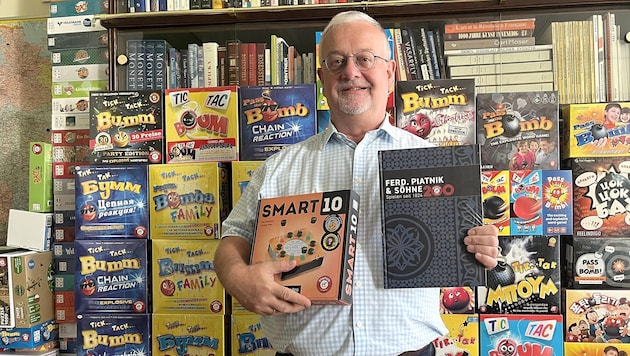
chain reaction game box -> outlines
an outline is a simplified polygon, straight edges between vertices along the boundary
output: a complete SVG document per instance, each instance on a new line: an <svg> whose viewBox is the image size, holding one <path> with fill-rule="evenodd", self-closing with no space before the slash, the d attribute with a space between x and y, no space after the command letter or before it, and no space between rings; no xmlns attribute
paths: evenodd
<svg viewBox="0 0 630 356"><path fill-rule="evenodd" d="M630 198L630 159L623 157L593 157L589 158L574 158L570 160L574 183L573 196L574 205L573 210L573 235L577 237L621 237L630 236L630 206L627 202Z"/></svg>
<svg viewBox="0 0 630 356"><path fill-rule="evenodd" d="M477 143L481 145L482 170L529 170L537 168L546 169L558 169L560 156L559 149L559 103L556 91L542 91L540 92L484 93L477 94L476 116L477 122ZM536 161L543 140L548 146L544 166L537 165Z"/></svg>
<svg viewBox="0 0 630 356"><path fill-rule="evenodd" d="M113 240L85 240L75 241L76 268L74 273L75 279L75 303L77 315L81 314L106 313L146 313L148 308L148 272L147 267L148 245L147 240L142 239L138 240Z"/></svg>
<svg viewBox="0 0 630 356"><path fill-rule="evenodd" d="M499 240L500 255L497 257L498 265L488 272L488 279L486 285L477 288L478 313L483 314L559 314L561 303L561 271L560 248L560 236L501 236Z"/></svg>
<svg viewBox="0 0 630 356"><path fill-rule="evenodd" d="M451 287L463 286L474 287L485 284L485 268L475 260L473 255L467 252L463 240L469 228L483 224L479 145L464 145L378 151L384 242L384 288Z"/></svg>
<svg viewBox="0 0 630 356"><path fill-rule="evenodd" d="M303 141L317 133L317 112L315 104L315 86L311 84L304 84L300 85L260 86L241 87L240 115L241 119L240 126L240 160L249 161L262 161L274 153L289 145Z"/></svg>
<svg viewBox="0 0 630 356"><path fill-rule="evenodd" d="M439 146L468 145L476 143L475 79L438 79L436 80L413 80L396 82L395 98L396 114L396 125L401 128L429 141Z"/></svg>
<svg viewBox="0 0 630 356"><path fill-rule="evenodd" d="M175 239L171 240L152 240L152 297L153 313L215 314L222 315L228 313L230 304L225 291L214 270L214 255L220 240L202 241L190 241Z"/></svg>
<svg viewBox="0 0 630 356"><path fill-rule="evenodd" d="M630 288L630 238L626 237L602 238L580 238L574 237L567 240L566 258L567 276L567 285L572 288L581 289L590 288L601 289Z"/></svg>
<svg viewBox="0 0 630 356"><path fill-rule="evenodd" d="M166 119L165 123L166 141L166 163L218 161L232 161L239 160L239 148L238 144L239 126L239 90L234 86L226 86L224 87L198 88L171 89L165 90L165 107Z"/></svg>
<svg viewBox="0 0 630 356"><path fill-rule="evenodd" d="M433 343L435 350L435 356L479 356L479 314L442 314L441 318L448 330L446 335L438 337Z"/></svg>
<svg viewBox="0 0 630 356"><path fill-rule="evenodd" d="M193 164L169 164L149 166L149 210L151 239L173 239L177 240L196 239L220 239L220 229L222 221L226 218L230 210L230 184L229 169L224 163L216 162L200 162Z"/></svg>
<svg viewBox="0 0 630 356"><path fill-rule="evenodd" d="M480 355L497 356L531 355L546 356L563 356L563 320L562 315L551 314L547 315L534 314L524 315L495 314L491 315L480 315Z"/></svg>
<svg viewBox="0 0 630 356"><path fill-rule="evenodd" d="M75 239L136 238L148 239L149 213L147 209L147 198L148 174L146 165L137 165L133 166L83 166L77 167L75 186Z"/></svg>
<svg viewBox="0 0 630 356"><path fill-rule="evenodd" d="M571 104L564 107L562 112L565 126L563 141L563 158L630 156L630 102L608 102L605 103Z"/></svg>
<svg viewBox="0 0 630 356"><path fill-rule="evenodd" d="M275 356L276 352L264 334L263 328L260 322L260 315L252 313L246 314L231 315L231 355Z"/></svg>
<svg viewBox="0 0 630 356"><path fill-rule="evenodd" d="M153 354L150 349L151 344L149 315L106 315L88 314L77 320L77 355L141 356Z"/></svg>
<svg viewBox="0 0 630 356"><path fill-rule="evenodd" d="M342 190L272 198L264 198L259 201L255 238L252 248L250 264L275 261L297 261L296 267L290 271L282 273L279 278L281 284L309 298L313 304L337 304L348 305L352 303L354 255L359 214L360 199L356 192L349 190Z"/></svg>
<svg viewBox="0 0 630 356"><path fill-rule="evenodd" d="M595 290L587 290L565 289L564 294L565 338L565 342L588 343L599 343L626 344L630 343L630 336L627 329L628 315L630 315L629 294L628 290L609 290L605 289Z"/></svg>
<svg viewBox="0 0 630 356"><path fill-rule="evenodd" d="M90 92L90 148L93 150L89 161L93 164L158 164L164 162L164 106L163 93L159 91L142 90L140 91Z"/></svg>
<svg viewBox="0 0 630 356"><path fill-rule="evenodd" d="M209 355L216 356L231 355L227 349L228 345L227 341L229 337L227 334L226 319L222 316L214 316L190 314L153 314L151 322L151 355L168 356L180 356Z"/></svg>

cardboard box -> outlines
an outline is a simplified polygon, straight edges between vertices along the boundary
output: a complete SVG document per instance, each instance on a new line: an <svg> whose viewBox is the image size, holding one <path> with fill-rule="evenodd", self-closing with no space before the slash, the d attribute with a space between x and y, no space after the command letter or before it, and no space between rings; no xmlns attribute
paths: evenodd
<svg viewBox="0 0 630 356"><path fill-rule="evenodd" d="M14 209L9 209L9 214L6 246L18 247L38 251L50 251L52 244L52 237L53 213L42 213L25 211Z"/></svg>
<svg viewBox="0 0 630 356"><path fill-rule="evenodd" d="M151 322L151 355L167 356L178 355L211 355L216 356L233 355L228 351L229 339L227 321L224 316L194 315L196 314L153 314ZM190 342L189 340L199 340L199 342Z"/></svg>
<svg viewBox="0 0 630 356"><path fill-rule="evenodd" d="M50 17L55 17L76 16L83 15L106 14L109 12L109 0L86 0L78 1L68 0L66 1L56 1L50 4Z"/></svg>
<svg viewBox="0 0 630 356"><path fill-rule="evenodd" d="M630 344L630 336L625 332L628 313L630 309L627 290L585 290L565 289L564 294L564 312L566 332L565 341L579 343L599 343Z"/></svg>
<svg viewBox="0 0 630 356"><path fill-rule="evenodd" d="M516 355L521 350L526 350L533 355L561 355L563 346L563 320L562 315L521 315L495 314L493 315L480 315L480 322L479 326L480 334L480 355ZM513 352L504 350L514 350Z"/></svg>
<svg viewBox="0 0 630 356"><path fill-rule="evenodd" d="M564 107L563 112L563 119L565 123L562 154L564 158L630 156L630 141L627 134L630 130L629 116L622 114L622 108L630 108L630 102L610 102L605 103L571 104Z"/></svg>
<svg viewBox="0 0 630 356"><path fill-rule="evenodd" d="M80 49L96 47L104 47L107 51L108 45L108 30L97 31L82 33L49 34L47 40L47 45L50 52L54 51L58 49Z"/></svg>
<svg viewBox="0 0 630 356"><path fill-rule="evenodd" d="M53 35L65 33L92 32L93 31L104 31L107 29L101 25L99 20L93 15L77 15L75 16L69 16L52 18L48 18L47 25L48 35Z"/></svg>
<svg viewBox="0 0 630 356"><path fill-rule="evenodd" d="M564 342L564 355L570 356L577 355L586 355L590 356L592 355L596 356L603 355L607 354L604 352L611 350L617 354L621 351L625 351L627 355L630 354L630 344L616 344L602 343L580 342Z"/></svg>
<svg viewBox="0 0 630 356"><path fill-rule="evenodd" d="M37 348L57 340L58 336L58 328L52 319L29 327L19 327L3 329L0 329L0 337L2 341L2 347L9 349L32 349Z"/></svg>
<svg viewBox="0 0 630 356"><path fill-rule="evenodd" d="M258 208L255 239L253 245L250 263L297 260L297 266L292 270L281 274L279 283L309 298L313 304L338 304L349 305L352 301L352 287L353 263L348 261L354 257L357 222L359 211L359 197L354 191L345 190L261 199Z"/></svg>
<svg viewBox="0 0 630 356"><path fill-rule="evenodd" d="M238 112L239 102L239 92L236 86L226 86L222 87L171 89L165 90L165 109L166 163L204 162L213 161L234 161L239 159L239 148L238 144L239 126Z"/></svg>
<svg viewBox="0 0 630 356"><path fill-rule="evenodd" d="M53 208L52 163L52 144L43 142L31 142L29 153L29 184L28 188L29 204L28 210L32 212L52 212Z"/></svg>
<svg viewBox="0 0 630 356"><path fill-rule="evenodd" d="M154 354L150 351L151 344L149 315L102 315L88 314L77 320L77 326L78 331L77 340L77 355L127 355Z"/></svg>
<svg viewBox="0 0 630 356"><path fill-rule="evenodd" d="M510 236L511 209L510 208L510 174L508 170L503 170L499 171L482 171L482 191L484 224L491 224L497 227L499 236Z"/></svg>
<svg viewBox="0 0 630 356"><path fill-rule="evenodd" d="M228 165L218 162L199 162L192 164L174 164L150 165L148 169L149 181L148 198L151 239L172 239L176 240L197 239L219 239L221 235L221 223L227 216L230 210L230 186Z"/></svg>
<svg viewBox="0 0 630 356"><path fill-rule="evenodd" d="M59 113L53 112L51 118L52 130L58 131L59 130L63 131L70 130L89 130L89 113L83 112Z"/></svg>
<svg viewBox="0 0 630 356"><path fill-rule="evenodd" d="M264 334L263 328L260 322L260 315L252 313L231 315L231 326L230 330L231 334L231 355L275 356L276 352Z"/></svg>
<svg viewBox="0 0 630 356"><path fill-rule="evenodd" d="M214 270L214 255L220 241L216 240L204 241L190 241L173 239L171 240L152 240L152 309L153 313L202 314L224 315L230 313L230 305L228 297Z"/></svg>
<svg viewBox="0 0 630 356"><path fill-rule="evenodd" d="M262 163L262 161L235 161L231 163L232 197L232 206L234 206L237 202L247 186L254 172Z"/></svg>
<svg viewBox="0 0 630 356"><path fill-rule="evenodd" d="M73 64L75 65L57 66L52 67L52 81L55 82L82 81L97 80L107 80L109 76L109 64Z"/></svg>
<svg viewBox="0 0 630 356"><path fill-rule="evenodd" d="M0 254L0 276L3 285L7 286L0 296L1 303L0 318L1 327L14 328L29 328L43 322L54 318L54 301L52 285L52 255L51 251L41 252L19 250Z"/></svg>
<svg viewBox="0 0 630 356"><path fill-rule="evenodd" d="M434 356L452 356L459 355L476 356L480 355L479 350L480 345L479 338L479 314L442 314L441 318L448 330L447 334L438 338L433 342L436 351Z"/></svg>
<svg viewBox="0 0 630 356"><path fill-rule="evenodd" d="M602 238L580 238L567 238L566 258L565 263L567 273L567 287L579 289L586 289L590 288L601 289L630 288L630 237Z"/></svg>

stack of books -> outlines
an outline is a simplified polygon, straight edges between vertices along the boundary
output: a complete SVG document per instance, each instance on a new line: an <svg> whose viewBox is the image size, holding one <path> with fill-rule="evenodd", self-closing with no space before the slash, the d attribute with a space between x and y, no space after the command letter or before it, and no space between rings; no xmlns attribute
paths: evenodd
<svg viewBox="0 0 630 356"><path fill-rule="evenodd" d="M467 23L446 24L444 30L444 54L449 75L453 79L475 78L478 93L489 93L503 91L549 91L554 89L554 75L552 45L537 45L533 34L535 27L535 18Z"/></svg>

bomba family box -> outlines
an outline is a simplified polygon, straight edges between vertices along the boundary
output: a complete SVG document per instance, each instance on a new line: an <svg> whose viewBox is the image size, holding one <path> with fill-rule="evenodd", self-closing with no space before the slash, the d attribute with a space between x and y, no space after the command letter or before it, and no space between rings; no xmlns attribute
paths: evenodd
<svg viewBox="0 0 630 356"><path fill-rule="evenodd" d="M357 229L360 196L352 190L342 190L281 197L261 199L259 203L256 231L251 257L251 264L275 261L298 261L295 268L280 275L280 283L306 296L315 304L351 304L355 241Z"/></svg>

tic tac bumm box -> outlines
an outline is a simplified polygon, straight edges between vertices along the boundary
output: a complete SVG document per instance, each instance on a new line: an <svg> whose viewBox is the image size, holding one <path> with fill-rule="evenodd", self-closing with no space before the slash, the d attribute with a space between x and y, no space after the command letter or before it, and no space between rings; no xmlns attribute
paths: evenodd
<svg viewBox="0 0 630 356"><path fill-rule="evenodd" d="M359 197L356 192L349 190L342 190L272 198L261 199L259 203L255 238L252 249L251 264L275 261L298 261L294 270L282 273L278 282L306 296L315 304L338 304L349 305L352 301L352 282L354 254L359 207Z"/></svg>

